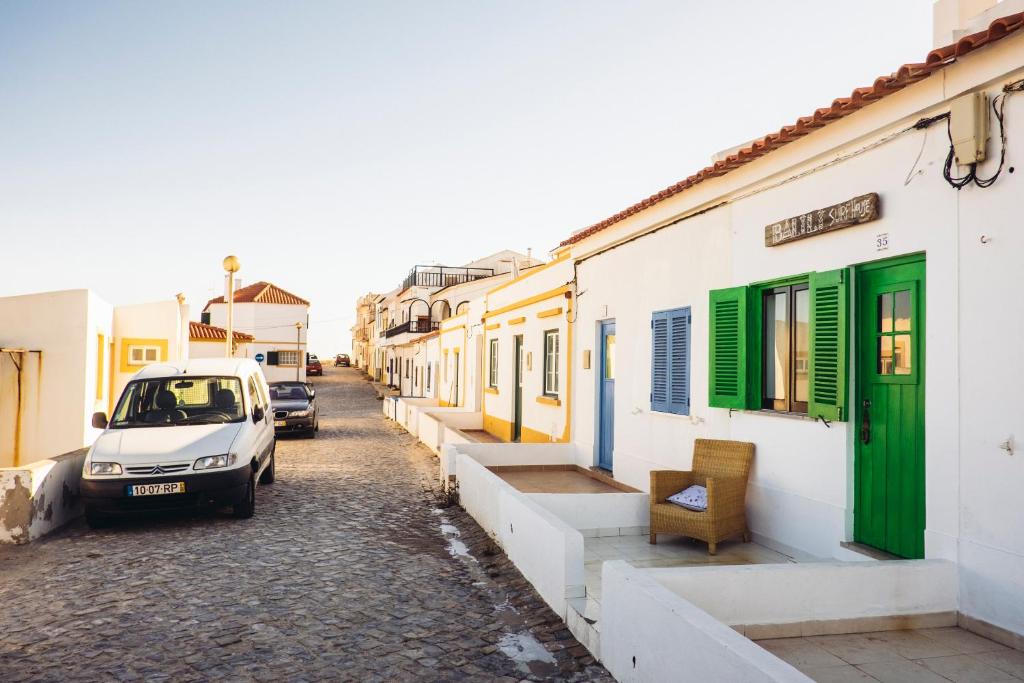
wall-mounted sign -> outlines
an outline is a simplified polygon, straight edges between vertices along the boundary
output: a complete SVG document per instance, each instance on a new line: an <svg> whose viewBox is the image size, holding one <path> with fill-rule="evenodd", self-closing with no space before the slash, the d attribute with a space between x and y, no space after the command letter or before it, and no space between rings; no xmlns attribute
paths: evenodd
<svg viewBox="0 0 1024 683"><path fill-rule="evenodd" d="M869 193L848 200L844 202L810 212L765 226L765 247L772 247L801 239L871 221L879 218L879 197L877 193Z"/></svg>
<svg viewBox="0 0 1024 683"><path fill-rule="evenodd" d="M257 363L262 363L265 359L265 357L263 353L257 353L254 358Z"/></svg>

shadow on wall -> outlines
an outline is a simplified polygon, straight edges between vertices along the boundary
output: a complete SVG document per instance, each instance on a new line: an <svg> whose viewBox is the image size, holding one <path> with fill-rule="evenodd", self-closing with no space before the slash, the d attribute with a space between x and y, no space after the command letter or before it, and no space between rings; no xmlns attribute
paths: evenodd
<svg viewBox="0 0 1024 683"><path fill-rule="evenodd" d="M82 468L88 449L84 448L48 459L39 460L19 467L0 468L0 543L23 544L37 539L57 529L80 516L82 511L79 495Z"/></svg>

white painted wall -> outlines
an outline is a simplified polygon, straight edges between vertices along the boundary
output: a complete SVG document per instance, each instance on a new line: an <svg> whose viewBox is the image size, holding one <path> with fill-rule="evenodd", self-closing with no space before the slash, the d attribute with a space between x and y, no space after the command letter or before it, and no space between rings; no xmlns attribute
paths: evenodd
<svg viewBox="0 0 1024 683"><path fill-rule="evenodd" d="M106 341L111 339L111 307L87 290L62 291L0 298L0 347L39 350L42 354L25 354L22 374L20 443L18 462L22 464L72 451L90 444L98 432L90 426L92 411L106 410L105 401L109 394L106 378L97 375L98 334L103 334ZM0 466L14 465L15 421L18 410L16 365L7 354L0 354ZM103 383L102 399L97 400L97 381Z"/></svg>
<svg viewBox="0 0 1024 683"><path fill-rule="evenodd" d="M652 577L649 570L636 569L624 561L609 561L602 564L602 586L600 647L602 662L617 681L646 681L655 682L685 679L712 683L753 682L807 682L811 679L667 588Z"/></svg>
<svg viewBox="0 0 1024 683"><path fill-rule="evenodd" d="M652 579L729 626L796 623L893 616L927 615L944 613L955 614L958 608L957 564L944 560L911 560L907 561L863 562L820 562L793 564L765 564L737 566L659 568L648 571Z"/></svg>
<svg viewBox="0 0 1024 683"><path fill-rule="evenodd" d="M113 310L113 330L116 343L114 353L115 381L114 392L116 401L129 380L142 366L127 366L127 352L126 341L134 339L159 340L165 341L167 348L166 357L162 357L159 361L179 361L188 360L190 351L189 332L189 309L187 305L173 299L140 304L116 306Z"/></svg>
<svg viewBox="0 0 1024 683"><path fill-rule="evenodd" d="M564 619L566 615L566 598L583 597L585 591L583 553L583 536L560 519L508 484L470 456L460 452L456 455L459 486L460 504L495 540L550 607Z"/></svg>

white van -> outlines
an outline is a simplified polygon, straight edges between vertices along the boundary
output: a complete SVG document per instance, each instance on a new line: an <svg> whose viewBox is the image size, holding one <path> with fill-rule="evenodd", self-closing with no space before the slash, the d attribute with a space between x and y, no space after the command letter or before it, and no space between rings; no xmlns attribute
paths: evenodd
<svg viewBox="0 0 1024 683"><path fill-rule="evenodd" d="M89 526L102 526L110 516L130 514L142 511L197 506L233 506L235 517L251 518L255 511L255 489L258 484L271 484L275 478L275 438L267 384L259 365L252 360L224 358L150 365L138 372L126 386L111 417L96 412L92 426L105 429L87 453L80 489Z"/></svg>

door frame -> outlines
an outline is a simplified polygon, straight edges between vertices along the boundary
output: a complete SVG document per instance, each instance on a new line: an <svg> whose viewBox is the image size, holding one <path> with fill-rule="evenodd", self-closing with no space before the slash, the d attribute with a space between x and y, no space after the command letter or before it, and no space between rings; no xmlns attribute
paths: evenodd
<svg viewBox="0 0 1024 683"><path fill-rule="evenodd" d="M606 359L605 350L605 345L609 327L615 328L616 319L612 318L597 321L597 340L596 387L595 431L594 448L594 464L598 467L611 472L614 466L614 404L610 417L612 424L612 436L611 440L608 467L604 467L601 456L604 443L603 415L604 395L605 390L604 379ZM613 328L612 334L616 334Z"/></svg>
<svg viewBox="0 0 1024 683"><path fill-rule="evenodd" d="M522 434L523 384L525 379L523 363L524 359L524 339L523 334L513 335L513 407L510 440L514 442L521 442Z"/></svg>
<svg viewBox="0 0 1024 683"><path fill-rule="evenodd" d="M861 475L860 471L862 443L861 436L862 402L865 396L867 380L864 374L867 370L861 362L864 350L865 325L874 330L873 316L862 316L863 273L908 265L920 264L922 268L920 279L910 280L908 284L913 283L915 324L912 375L919 387L922 405L919 411L920 428L922 436L922 470L920 474L921 504L924 508L921 543L923 559L924 535L927 528L927 463L926 392L927 278L927 259L925 251L857 264L853 268L856 274L852 305L853 322L852 328L853 342L852 363L853 404L850 413L850 428L853 441L852 485L850 489L852 495L850 537L856 542L875 547L862 540L858 520L858 503L861 493ZM880 548L884 553L890 551Z"/></svg>

